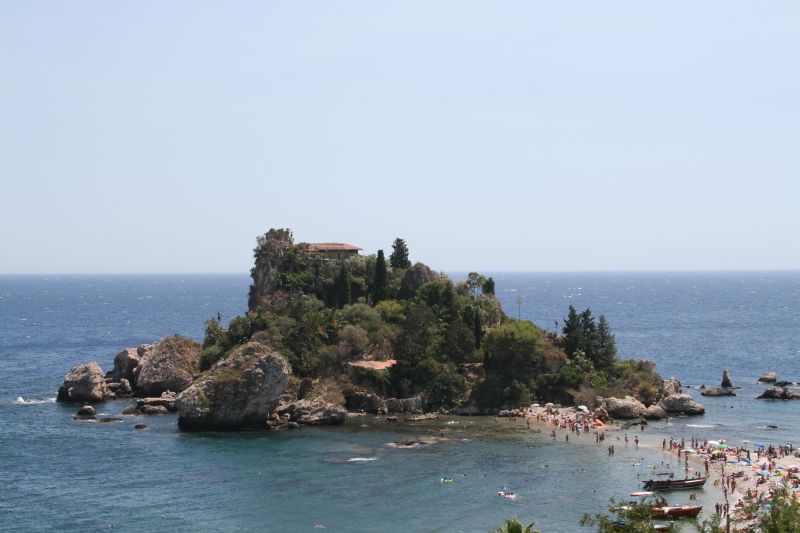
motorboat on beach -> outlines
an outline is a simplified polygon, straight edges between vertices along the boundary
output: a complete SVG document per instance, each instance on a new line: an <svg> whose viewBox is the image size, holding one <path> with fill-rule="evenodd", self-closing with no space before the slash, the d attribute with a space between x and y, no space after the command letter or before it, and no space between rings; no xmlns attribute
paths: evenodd
<svg viewBox="0 0 800 533"><path fill-rule="evenodd" d="M655 491L643 491L631 493L632 497L639 498L641 502L651 507L651 513L654 518L668 518L672 519L681 518L696 518L702 510L702 506L698 505L692 505L670 506L667 502L663 495Z"/></svg>
<svg viewBox="0 0 800 533"><path fill-rule="evenodd" d="M643 481L643 486L646 490L653 491L667 491L678 490L697 489L703 487L707 479L706 477L699 477L695 478L675 479L652 479Z"/></svg>

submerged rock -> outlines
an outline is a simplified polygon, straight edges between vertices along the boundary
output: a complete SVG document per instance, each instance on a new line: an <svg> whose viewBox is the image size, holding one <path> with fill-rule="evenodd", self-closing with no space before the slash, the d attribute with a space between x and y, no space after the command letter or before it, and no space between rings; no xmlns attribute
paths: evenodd
<svg viewBox="0 0 800 533"><path fill-rule="evenodd" d="M705 412L704 406L695 400L688 394L673 394L661 400L658 405L664 409L669 414L699 415Z"/></svg>
<svg viewBox="0 0 800 533"><path fill-rule="evenodd" d="M82 402L95 403L104 401L115 397L106 384L102 369L97 362L91 362L72 367L58 390L57 401L62 402Z"/></svg>
<svg viewBox="0 0 800 533"><path fill-rule="evenodd" d="M257 342L250 342L237 348L223 360L219 361L205 374L178 396L175 403L179 417L178 424L183 429L235 429L248 427L265 428L267 419L276 407L281 396L287 388L291 371L288 361L279 353Z"/></svg>
<svg viewBox="0 0 800 533"><path fill-rule="evenodd" d="M646 407L639 401L635 397L627 396L621 399L613 397L605 399L604 406L609 416L615 419L629 419L638 418L644 414Z"/></svg>
<svg viewBox="0 0 800 533"><path fill-rule="evenodd" d="M139 423L134 426L135 429L140 430L146 429L147 427L146 425L142 423Z"/></svg>
<svg viewBox="0 0 800 533"><path fill-rule="evenodd" d="M131 416L135 416L143 414L137 409L135 405L129 405L123 409L120 414L122 415Z"/></svg>
<svg viewBox="0 0 800 533"><path fill-rule="evenodd" d="M775 371L768 371L763 374L757 381L761 383L775 383L777 380L777 375Z"/></svg>
<svg viewBox="0 0 800 533"><path fill-rule="evenodd" d="M793 391L787 387L779 387L775 386L767 389L764 393L757 397L757 399L766 399L785 400L800 399L800 393Z"/></svg>
<svg viewBox="0 0 800 533"><path fill-rule="evenodd" d="M166 391L181 392L191 385L197 371L201 346L195 341L175 335L163 339L154 345L151 350L146 350L135 372L137 391L140 395L151 396L158 396Z"/></svg>
<svg viewBox="0 0 800 533"><path fill-rule="evenodd" d="M735 394L731 388L713 387L709 387L701 391L701 395L706 396L735 396Z"/></svg>
<svg viewBox="0 0 800 533"><path fill-rule="evenodd" d="M96 410L92 406L88 404L84 404L77 412L77 416L92 417L92 418L96 416Z"/></svg>

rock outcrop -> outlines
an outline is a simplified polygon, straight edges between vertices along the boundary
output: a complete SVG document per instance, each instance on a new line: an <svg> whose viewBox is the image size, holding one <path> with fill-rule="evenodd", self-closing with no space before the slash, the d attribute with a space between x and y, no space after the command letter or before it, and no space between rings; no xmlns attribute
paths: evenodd
<svg viewBox="0 0 800 533"><path fill-rule="evenodd" d="M147 415L155 415L173 413L178 411L175 405L176 395L173 391L166 391L159 397L155 397L141 398L137 400L136 409L139 413Z"/></svg>
<svg viewBox="0 0 800 533"><path fill-rule="evenodd" d="M710 387L702 390L700 395L712 397L721 396L734 396L736 395L731 388L725 387Z"/></svg>
<svg viewBox="0 0 800 533"><path fill-rule="evenodd" d="M662 383L661 392L661 396L666 397L675 394L680 394L682 391L682 386L679 380L675 377L671 377Z"/></svg>
<svg viewBox="0 0 800 533"><path fill-rule="evenodd" d="M387 406L385 401L377 395L359 391L347 396L345 400L347 409L356 412L361 412L373 414L387 413Z"/></svg>
<svg viewBox="0 0 800 533"><path fill-rule="evenodd" d="M421 397L417 396L418 397L405 398L401 399L395 398L390 398L385 400L386 409L388 413L423 413L423 402Z"/></svg>
<svg viewBox="0 0 800 533"><path fill-rule="evenodd" d="M600 420L602 421L606 421L610 419L609 414L607 410L603 407L599 407L594 410L593 414L595 418Z"/></svg>
<svg viewBox="0 0 800 533"><path fill-rule="evenodd" d="M114 397L113 393L107 387L102 369L97 362L91 362L72 367L58 390L57 399L60 402L80 402L95 403L105 401Z"/></svg>
<svg viewBox="0 0 800 533"><path fill-rule="evenodd" d="M768 371L763 374L757 381L761 383L775 383L777 380L777 375L775 371Z"/></svg>
<svg viewBox="0 0 800 533"><path fill-rule="evenodd" d="M800 393L793 391L787 387L769 387L764 393L757 397L757 399L789 400L800 399Z"/></svg>
<svg viewBox="0 0 800 533"><path fill-rule="evenodd" d="M616 419L628 419L639 418L644 414L646 407L639 401L635 397L627 396L624 398L606 398L604 402L604 407L610 417Z"/></svg>
<svg viewBox="0 0 800 533"><path fill-rule="evenodd" d="M123 379L127 380L130 384L136 384L136 379L134 375L134 371L139 364L141 359L139 352L139 348L128 348L117 354L114 359L114 367L111 372L111 377L112 381L120 383Z"/></svg>
<svg viewBox="0 0 800 533"><path fill-rule="evenodd" d="M729 375L729 370L724 368L720 388L725 389L729 389L733 387Z"/></svg>
<svg viewBox="0 0 800 533"><path fill-rule="evenodd" d="M287 229L270 229L265 235L258 237L255 252L255 264L251 272L253 283L250 288L248 303L249 310L253 311L261 305L264 299L276 290L279 270L283 259L293 246L293 236L291 231Z"/></svg>
<svg viewBox="0 0 800 533"><path fill-rule="evenodd" d="M308 400L298 400L296 401L279 405L276 412L280 416L284 418L287 414L290 421L303 425L335 425L342 424L346 419L347 415L347 411L343 408L337 405L320 401Z"/></svg>
<svg viewBox="0 0 800 533"><path fill-rule="evenodd" d="M421 286L435 280L439 277L431 268L422 263L417 263L406 270L401 280L399 294L401 298L408 298L413 296Z"/></svg>
<svg viewBox="0 0 800 533"><path fill-rule="evenodd" d="M661 400L658 405L670 415L682 414L687 415L699 415L705 412L704 406L695 400L688 394L673 394Z"/></svg>
<svg viewBox="0 0 800 533"><path fill-rule="evenodd" d="M265 428L267 419L275 409L281 396L288 387L291 368L287 360L280 354L257 342L250 342L237 348L223 360L219 361L205 374L178 396L175 403L178 414L178 425L183 429L214 429Z"/></svg>
<svg viewBox="0 0 800 533"><path fill-rule="evenodd" d="M159 396L166 391L181 392L191 385L194 377L197 372L201 347L198 343L189 339L176 335L165 338L153 345L151 350L146 350L134 372L136 376L136 387L138 395L147 396Z"/></svg>

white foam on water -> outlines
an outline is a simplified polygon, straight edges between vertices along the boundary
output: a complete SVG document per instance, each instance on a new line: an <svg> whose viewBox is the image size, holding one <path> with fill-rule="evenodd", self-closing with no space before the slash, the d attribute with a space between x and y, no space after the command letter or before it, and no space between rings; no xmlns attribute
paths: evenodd
<svg viewBox="0 0 800 533"><path fill-rule="evenodd" d="M345 461L347 462L364 462L375 461L379 458L375 457L353 457L355 458L350 458Z"/></svg>
<svg viewBox="0 0 800 533"><path fill-rule="evenodd" d="M44 399L26 399L19 395L16 399L10 402L13 405L37 405L49 403L54 403L56 399L55 397Z"/></svg>
<svg viewBox="0 0 800 533"><path fill-rule="evenodd" d="M685 426L689 427L700 428L713 428L718 427L714 425L694 424L688 424Z"/></svg>

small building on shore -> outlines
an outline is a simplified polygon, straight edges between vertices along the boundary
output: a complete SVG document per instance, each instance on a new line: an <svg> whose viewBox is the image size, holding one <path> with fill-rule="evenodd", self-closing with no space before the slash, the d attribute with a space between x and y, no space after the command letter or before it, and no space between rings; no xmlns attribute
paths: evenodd
<svg viewBox="0 0 800 533"><path fill-rule="evenodd" d="M330 260L339 260L348 258L348 257L357 255L362 249L354 245L343 243L332 243L304 243L300 245L305 247L311 252L319 254Z"/></svg>

